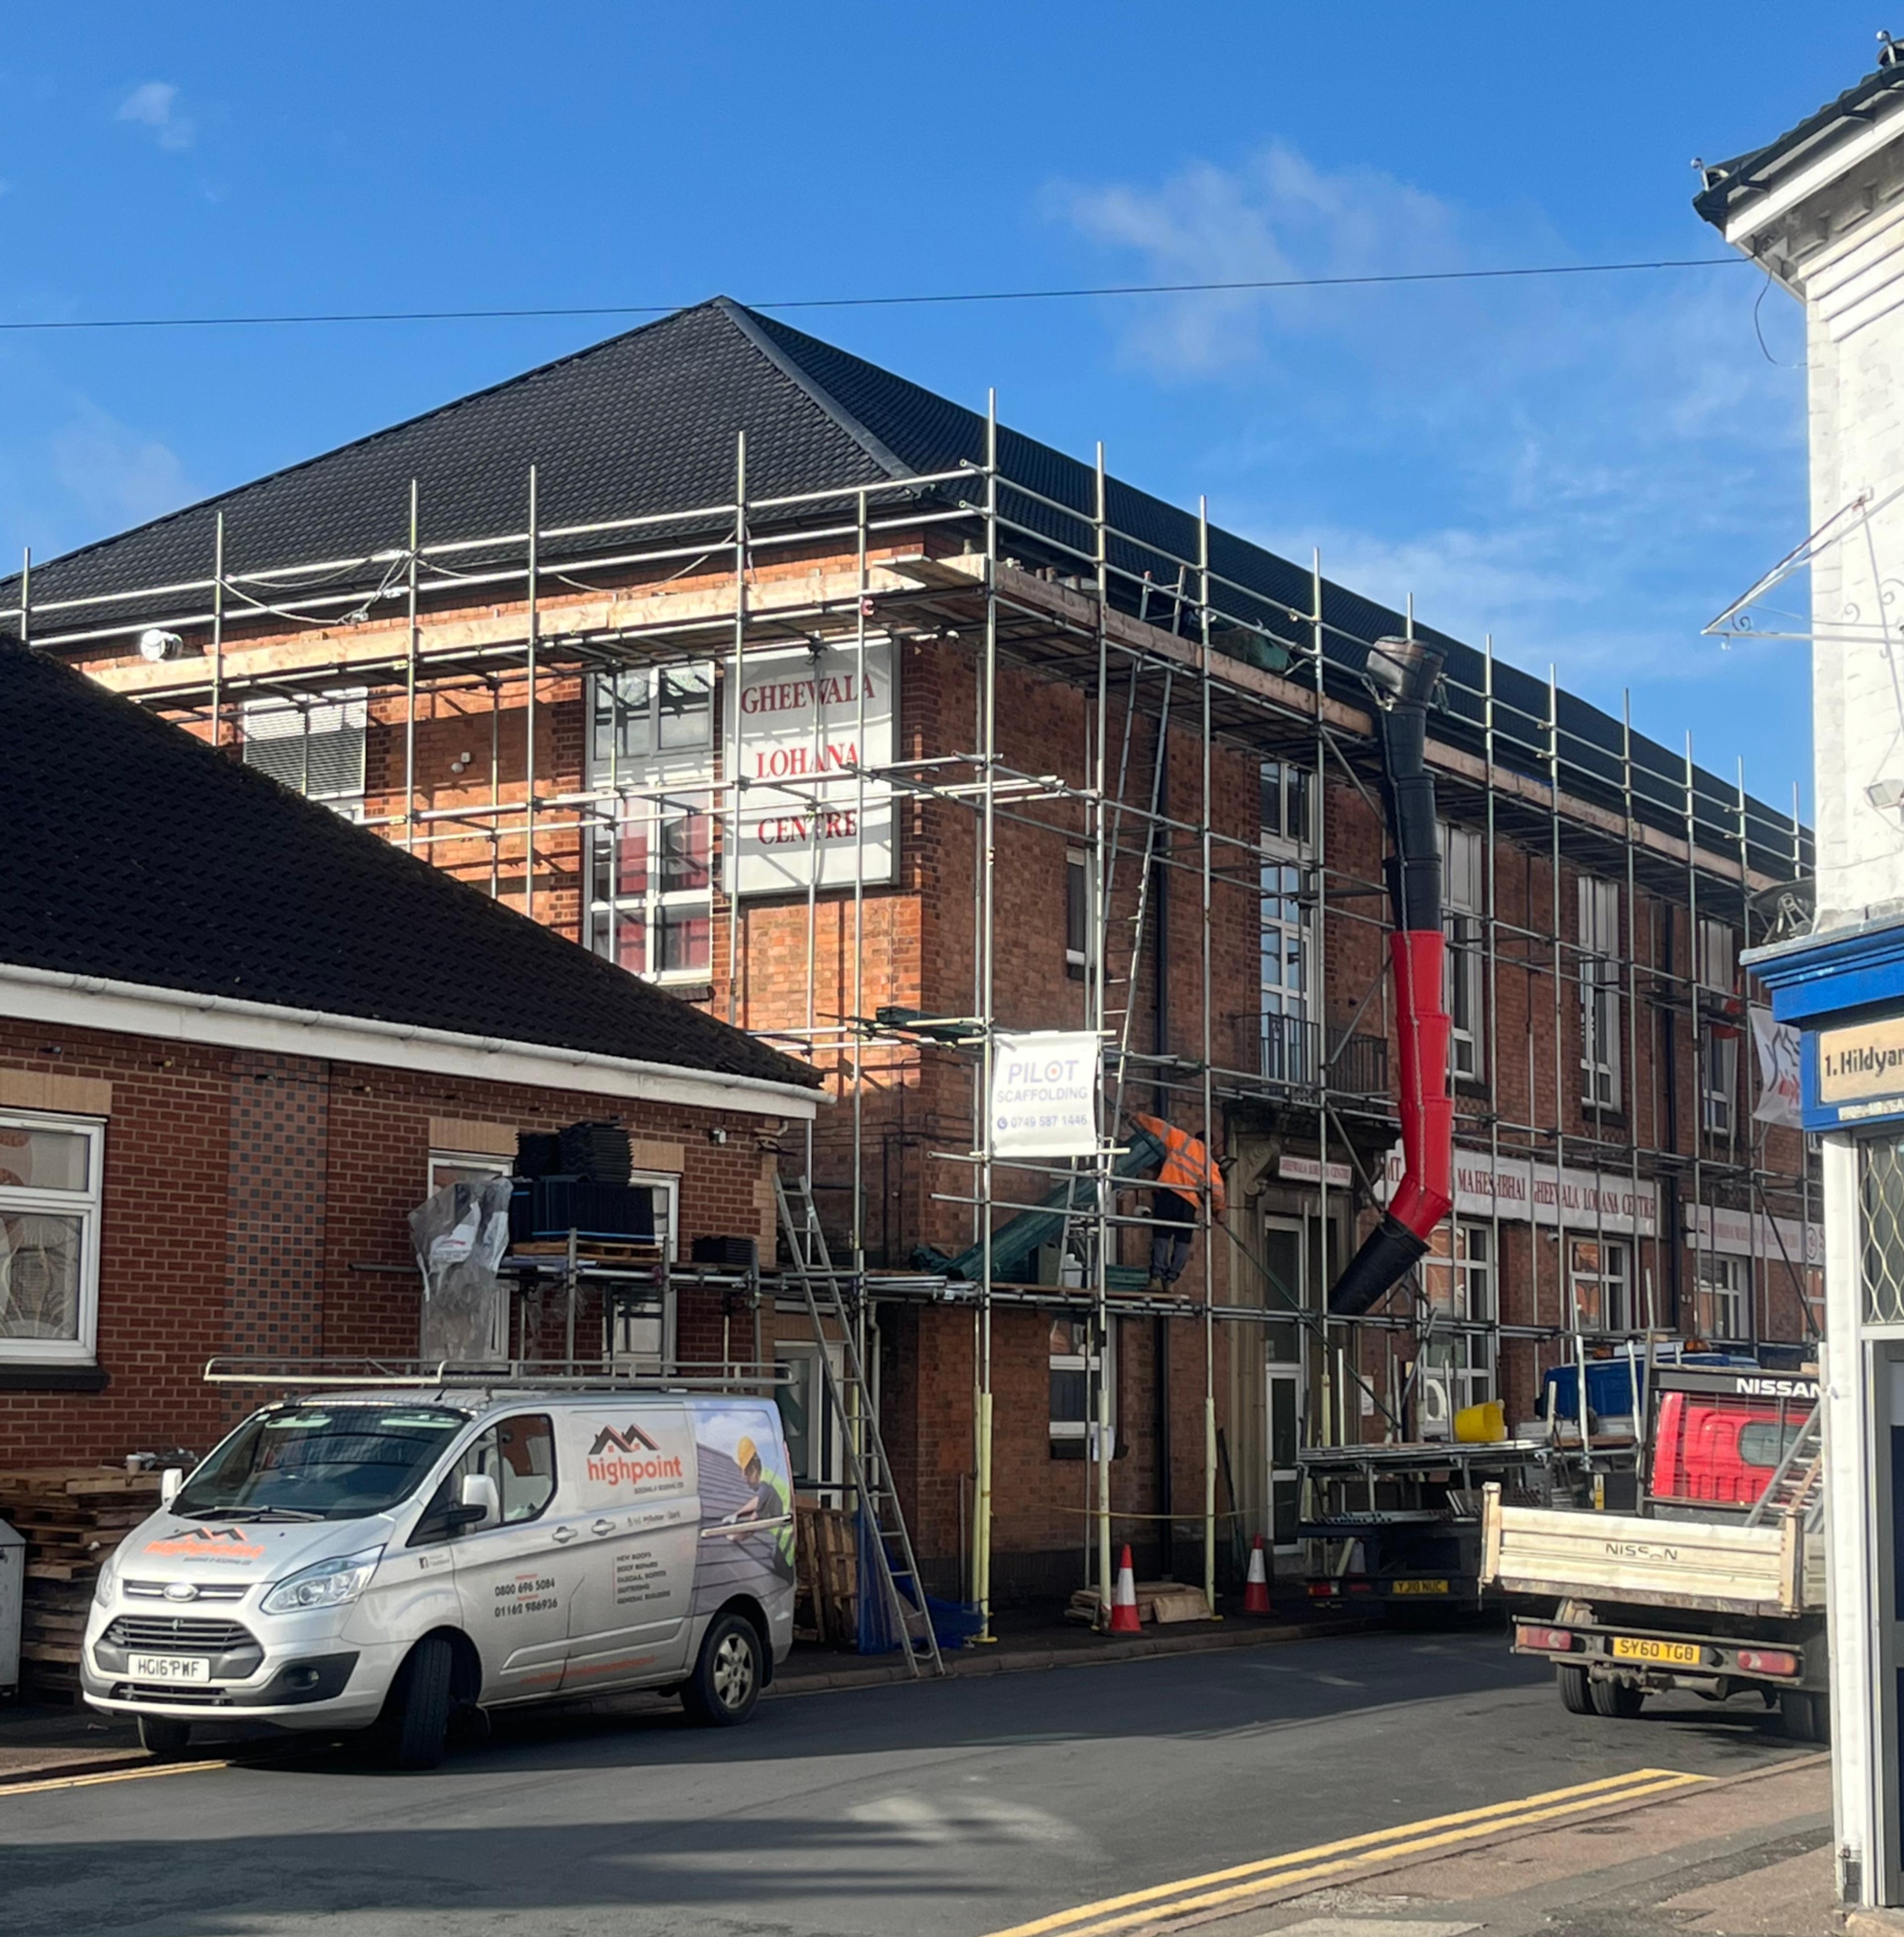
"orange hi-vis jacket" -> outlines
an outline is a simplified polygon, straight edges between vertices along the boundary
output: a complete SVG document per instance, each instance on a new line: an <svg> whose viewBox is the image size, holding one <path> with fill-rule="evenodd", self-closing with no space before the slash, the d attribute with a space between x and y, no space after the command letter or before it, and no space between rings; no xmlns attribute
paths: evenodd
<svg viewBox="0 0 1904 1937"><path fill-rule="evenodd" d="M1160 1187L1175 1190L1193 1200L1199 1196L1203 1186L1208 1185L1212 1215L1221 1215L1225 1208L1225 1196L1220 1170L1211 1161L1205 1144L1181 1129L1155 1117L1132 1112L1132 1120L1158 1140L1164 1148L1164 1157L1154 1181Z"/></svg>

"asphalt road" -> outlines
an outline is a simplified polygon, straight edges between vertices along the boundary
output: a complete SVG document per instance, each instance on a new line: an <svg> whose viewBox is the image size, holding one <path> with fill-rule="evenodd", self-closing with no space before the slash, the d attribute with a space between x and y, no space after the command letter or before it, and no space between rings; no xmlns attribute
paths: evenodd
<svg viewBox="0 0 1904 1937"><path fill-rule="evenodd" d="M1368 1637L772 1700L741 1730L702 1732L658 1703L614 1714L524 1716L426 1775L385 1774L346 1748L322 1748L255 1764L0 1796L0 1928L10 1937L207 1937L325 1932L326 1937L733 1937L744 1932L966 1937L1218 1866L1644 1768L1730 1775L1793 1753L1753 1702L1668 1699L1630 1723L1566 1715L1545 1668L1514 1660L1496 1631Z"/></svg>

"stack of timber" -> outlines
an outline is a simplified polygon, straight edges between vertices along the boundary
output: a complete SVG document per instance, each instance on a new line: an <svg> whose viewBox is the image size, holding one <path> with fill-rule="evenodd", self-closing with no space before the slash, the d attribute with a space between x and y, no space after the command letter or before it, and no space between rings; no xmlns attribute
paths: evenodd
<svg viewBox="0 0 1904 1937"><path fill-rule="evenodd" d="M857 1546L854 1515L844 1511L796 1500L796 1639L825 1644L857 1645Z"/></svg>
<svg viewBox="0 0 1904 1937"><path fill-rule="evenodd" d="M0 1472L0 1517L23 1535L26 1544L21 1659L23 1691L43 1696L76 1696L84 1629L99 1567L124 1537L159 1505L159 1478L156 1473L129 1476L119 1468L92 1466Z"/></svg>

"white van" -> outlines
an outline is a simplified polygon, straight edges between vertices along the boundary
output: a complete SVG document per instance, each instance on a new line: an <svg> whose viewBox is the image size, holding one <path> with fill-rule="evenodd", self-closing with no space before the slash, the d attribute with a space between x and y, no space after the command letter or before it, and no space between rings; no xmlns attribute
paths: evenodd
<svg viewBox="0 0 1904 1937"><path fill-rule="evenodd" d="M241 1423L180 1484L168 1474L167 1505L129 1535L100 1572L83 1651L83 1691L93 1708L138 1716L142 1741L156 1754L180 1754L196 1720L329 1732L380 1724L400 1766L434 1767L454 1713L634 1688L677 1691L696 1718L716 1725L743 1722L791 1644L795 1570L790 1470L778 1408L769 1399L628 1389L584 1394L528 1388L461 1390L449 1387L341 1390L269 1405Z"/></svg>

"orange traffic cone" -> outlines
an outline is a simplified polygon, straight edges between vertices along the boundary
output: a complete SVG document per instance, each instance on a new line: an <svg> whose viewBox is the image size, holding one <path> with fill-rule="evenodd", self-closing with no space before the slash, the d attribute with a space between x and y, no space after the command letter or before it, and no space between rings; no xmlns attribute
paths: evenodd
<svg viewBox="0 0 1904 1937"><path fill-rule="evenodd" d="M1263 1536L1259 1534L1255 1538L1250 1559L1243 1605L1245 1614L1269 1614L1272 1611L1267 1581Z"/></svg>
<svg viewBox="0 0 1904 1937"><path fill-rule="evenodd" d="M1141 1620L1137 1603L1131 1549L1126 1543L1123 1548L1115 1584L1108 1631L1114 1634L1140 1632Z"/></svg>

